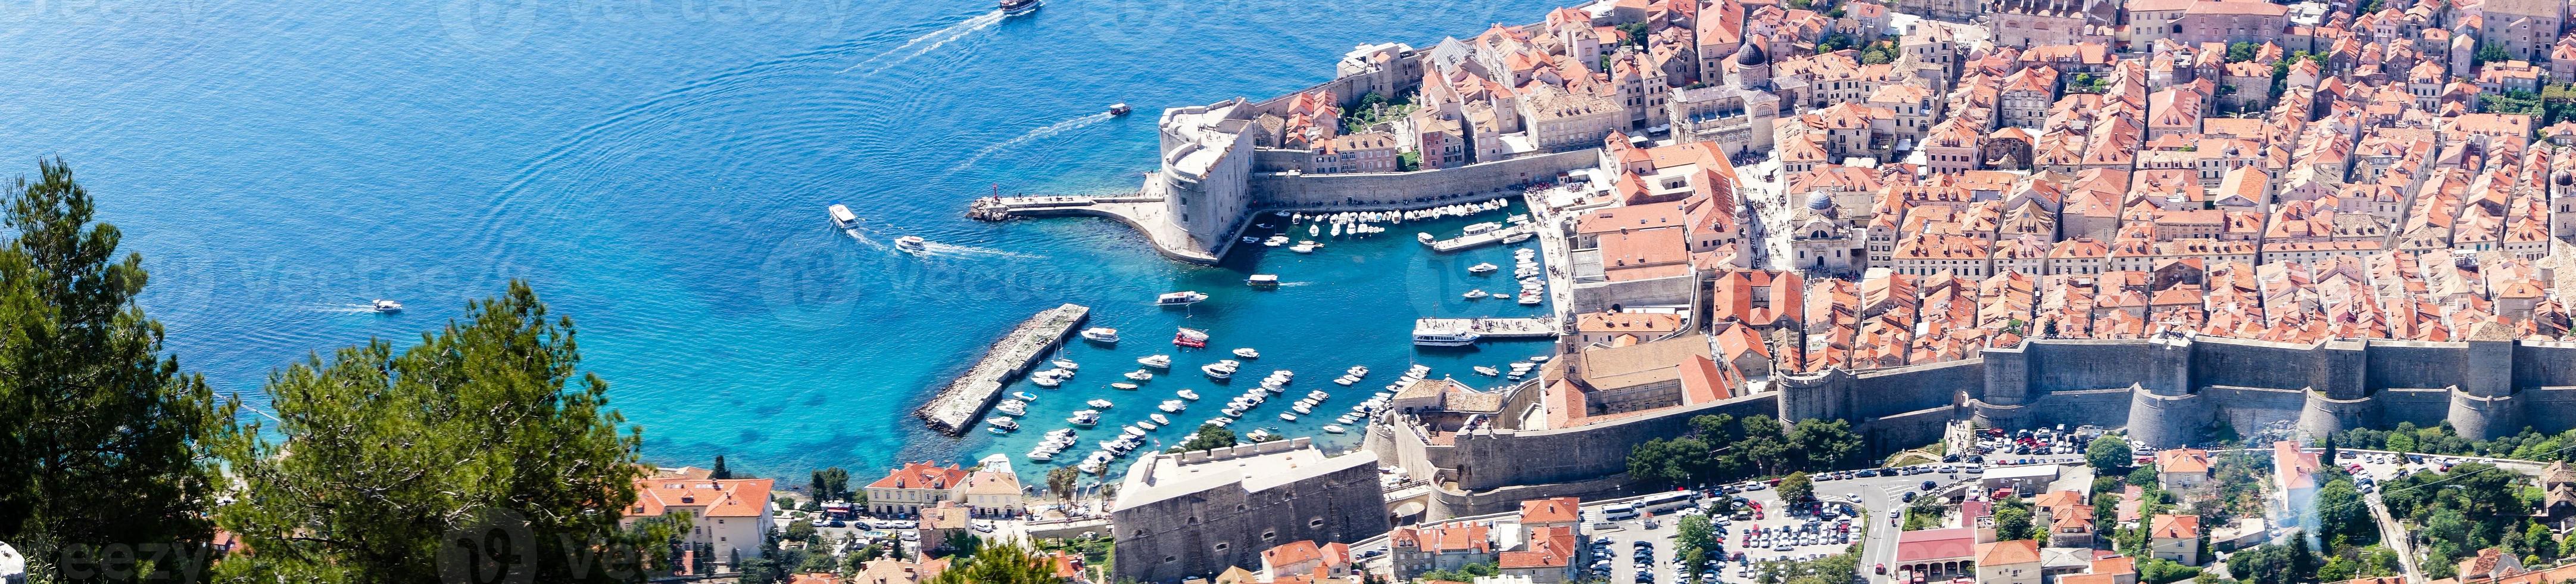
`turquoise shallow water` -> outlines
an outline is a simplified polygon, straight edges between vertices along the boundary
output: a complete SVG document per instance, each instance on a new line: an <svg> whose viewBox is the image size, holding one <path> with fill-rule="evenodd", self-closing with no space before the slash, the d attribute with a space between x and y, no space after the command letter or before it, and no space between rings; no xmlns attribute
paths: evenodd
<svg viewBox="0 0 2576 584"><path fill-rule="evenodd" d="M64 155L155 272L146 306L169 327L172 352L223 390L254 396L269 371L304 355L377 337L410 340L516 277L532 281L559 312L577 319L588 367L611 381L614 404L646 430L648 460L699 465L720 454L740 470L794 476L824 464L872 470L900 460L1024 452L1033 436L948 438L924 432L908 411L1014 322L1061 301L1094 305L1098 324L1136 331L1114 355L1074 348L1086 371L1064 390L1043 396L1031 419L1058 420L1144 354L1167 351L1172 326L1209 328L1219 348L1252 345L1266 354L1248 370L1297 369L1302 389L1336 389L1324 411L1345 411L1361 392L1328 384L1334 371L1365 363L1379 386L1417 359L1465 379L1468 364L1499 364L1543 350L1538 342L1419 354L1403 341L1412 317L1533 313L1508 302L1467 303L1456 295L1476 283L1463 266L1509 258L1499 249L1432 258L1410 240L1414 225L1307 257L1267 248L1210 268L1178 266L1142 250L1137 236L1106 222L1074 220L981 224L960 217L962 203L997 186L1016 193L1128 190L1153 162L1152 113L1164 107L1284 92L1329 78L1332 61L1354 44L1389 40L1422 43L1537 17L1545 3L1397 0L1354 6L1241 0L1055 0L1033 17L998 19L983 2L398 0L362 3L304 0L105 1L0 5L0 36L13 50L0 61L1 158L25 173L37 156ZM856 241L824 226L822 206L848 202L876 228L977 250L915 258ZM1137 418L1174 389L1210 385L1193 370L1112 399ZM1146 306L1153 294L1192 287L1217 296L1189 312ZM1301 284L1255 293L1239 285L1255 266ZM406 301L408 313L379 317L360 308L378 296ZM1122 100L1139 113L1115 120L1094 113Z"/></svg>

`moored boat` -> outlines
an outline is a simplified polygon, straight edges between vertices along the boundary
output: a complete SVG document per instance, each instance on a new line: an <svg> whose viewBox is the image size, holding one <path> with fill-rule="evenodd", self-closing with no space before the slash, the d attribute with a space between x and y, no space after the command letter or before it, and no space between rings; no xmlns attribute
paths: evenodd
<svg viewBox="0 0 2576 584"><path fill-rule="evenodd" d="M1183 389L1176 392L1176 396L1182 399L1195 401L1201 398L1199 394L1189 389Z"/></svg>
<svg viewBox="0 0 2576 584"><path fill-rule="evenodd" d="M1260 357L1260 353L1255 349L1248 347L1233 349L1232 353L1236 356L1247 359L1256 359Z"/></svg>
<svg viewBox="0 0 2576 584"><path fill-rule="evenodd" d="M1205 331L1183 327L1178 328L1172 342L1177 346L1196 348L1205 348L1210 337Z"/></svg>
<svg viewBox="0 0 2576 584"><path fill-rule="evenodd" d="M1115 403L1105 399L1094 398L1086 402L1086 405L1098 409L1111 409Z"/></svg>
<svg viewBox="0 0 2576 584"><path fill-rule="evenodd" d="M1127 379L1138 381L1147 381L1152 379L1154 374L1143 369L1141 369L1124 374Z"/></svg>
<svg viewBox="0 0 2576 584"><path fill-rule="evenodd" d="M1155 305L1169 307L1191 305L1206 300L1208 295L1195 291L1180 291L1163 294L1157 297Z"/></svg>
<svg viewBox="0 0 2576 584"><path fill-rule="evenodd" d="M1322 426L1322 430L1331 434L1341 434L1347 430L1339 425L1328 425Z"/></svg>
<svg viewBox="0 0 2576 584"><path fill-rule="evenodd" d="M1115 344L1119 341L1118 331L1112 328L1100 327L1083 329L1080 334L1084 339L1095 342Z"/></svg>
<svg viewBox="0 0 2576 584"><path fill-rule="evenodd" d="M1146 367L1161 369L1170 369L1172 361L1170 356L1165 354L1156 354L1138 358L1135 362Z"/></svg>
<svg viewBox="0 0 2576 584"><path fill-rule="evenodd" d="M1139 386L1133 383L1118 382L1109 384L1112 389L1126 391L1132 391L1137 390Z"/></svg>

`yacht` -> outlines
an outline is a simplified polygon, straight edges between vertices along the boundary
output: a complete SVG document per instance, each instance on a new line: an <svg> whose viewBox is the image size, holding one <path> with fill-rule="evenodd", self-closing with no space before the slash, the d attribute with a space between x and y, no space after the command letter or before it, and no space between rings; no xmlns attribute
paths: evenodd
<svg viewBox="0 0 2576 584"><path fill-rule="evenodd" d="M1160 306L1186 306L1203 301L1209 298L1206 294L1194 291L1181 291L1159 295L1154 304Z"/></svg>
<svg viewBox="0 0 2576 584"><path fill-rule="evenodd" d="M1256 359L1260 357L1260 353L1252 348L1247 347L1235 349L1232 352L1235 356L1247 359Z"/></svg>
<svg viewBox="0 0 2576 584"><path fill-rule="evenodd" d="M1165 425L1170 425L1170 419L1163 414L1159 413L1155 413L1149 415L1147 419L1156 424Z"/></svg>
<svg viewBox="0 0 2576 584"><path fill-rule="evenodd" d="M1014 399L1012 400L1004 400L995 406L995 411L1011 416L1021 416L1026 414L1026 402Z"/></svg>
<svg viewBox="0 0 2576 584"><path fill-rule="evenodd" d="M1490 296L1490 293L1480 289L1472 289L1462 295L1462 297L1469 300L1482 299Z"/></svg>
<svg viewBox="0 0 2576 584"><path fill-rule="evenodd" d="M918 236L911 236L907 235L895 239L893 244L897 249L909 252L922 252L927 251L926 246L926 240Z"/></svg>
<svg viewBox="0 0 2576 584"><path fill-rule="evenodd" d="M1301 402L1292 404L1291 408L1292 412L1302 415L1313 413L1313 405Z"/></svg>
<svg viewBox="0 0 2576 584"><path fill-rule="evenodd" d="M1202 372L1214 379L1223 380L1228 379L1239 370L1239 362L1231 359L1227 359L1201 366Z"/></svg>
<svg viewBox="0 0 2576 584"><path fill-rule="evenodd" d="M1066 421L1074 426L1089 427L1094 426L1100 421L1101 417L1099 411L1086 409L1074 412Z"/></svg>
<svg viewBox="0 0 2576 584"><path fill-rule="evenodd" d="M1078 370L1079 367L1077 363L1068 359L1060 358L1051 361L1052 365L1060 369L1070 372Z"/></svg>
<svg viewBox="0 0 2576 584"><path fill-rule="evenodd" d="M1481 336L1473 331L1454 331L1448 332L1428 331L1415 333L1412 338L1414 344L1418 346L1452 347L1473 345Z"/></svg>
<svg viewBox="0 0 2576 584"><path fill-rule="evenodd" d="M1500 270L1499 266L1491 263L1480 263L1469 267L1468 271L1472 274L1487 274Z"/></svg>
<svg viewBox="0 0 2576 584"><path fill-rule="evenodd" d="M1143 430L1150 431L1160 428L1162 424L1149 420L1144 421L1137 421L1134 426Z"/></svg>
<svg viewBox="0 0 2576 584"><path fill-rule="evenodd" d="M1095 398L1086 402L1086 405L1092 408L1105 410L1113 407L1114 403L1105 399Z"/></svg>
<svg viewBox="0 0 2576 584"><path fill-rule="evenodd" d="M1518 303L1522 305L1532 306L1537 305L1542 303L1543 299L1541 295L1533 293L1523 293L1518 298Z"/></svg>
<svg viewBox="0 0 2576 584"><path fill-rule="evenodd" d="M1064 377L1054 372L1062 370L1048 370L1030 376L1032 383L1041 387L1052 388L1060 386Z"/></svg>
<svg viewBox="0 0 2576 584"><path fill-rule="evenodd" d="M1018 424L1014 419L1005 417L996 417L987 419L986 423L1003 432L1013 431L1019 428Z"/></svg>
<svg viewBox="0 0 2576 584"><path fill-rule="evenodd" d="M1119 382L1109 384L1111 388L1116 390L1129 391L1137 390L1139 386L1133 383Z"/></svg>
<svg viewBox="0 0 2576 584"><path fill-rule="evenodd" d="M846 205L835 203L826 208L833 225L837 228L846 229L858 227L859 219Z"/></svg>
<svg viewBox="0 0 2576 584"><path fill-rule="evenodd" d="M1113 344L1119 341L1118 331L1112 328L1100 327L1092 327L1081 331L1080 336L1089 341Z"/></svg>
<svg viewBox="0 0 2576 584"><path fill-rule="evenodd" d="M1135 361L1143 366L1161 369L1169 369L1171 366L1171 356L1163 354L1157 354L1139 358Z"/></svg>
<svg viewBox="0 0 2576 584"><path fill-rule="evenodd" d="M1167 400L1158 405L1158 409L1167 413L1178 413L1182 411L1186 408L1186 402L1179 400Z"/></svg>
<svg viewBox="0 0 2576 584"><path fill-rule="evenodd" d="M1280 285L1280 281L1278 276L1274 274L1254 274L1246 279L1246 284L1250 286L1261 287L1274 287Z"/></svg>
<svg viewBox="0 0 2576 584"><path fill-rule="evenodd" d="M396 301L383 299L376 299L371 302L370 310L379 313L397 313L403 310L403 305Z"/></svg>
<svg viewBox="0 0 2576 584"><path fill-rule="evenodd" d="M1205 331L1183 327L1178 329L1172 342L1177 346L1196 348L1205 348L1209 336Z"/></svg>
<svg viewBox="0 0 2576 584"><path fill-rule="evenodd" d="M1479 374L1489 376L1497 376L1501 373L1496 369L1489 366L1477 366L1472 369Z"/></svg>
<svg viewBox="0 0 2576 584"><path fill-rule="evenodd" d="M1328 425L1322 426L1322 430L1331 434L1341 434L1347 430L1339 425Z"/></svg>
<svg viewBox="0 0 2576 584"><path fill-rule="evenodd" d="M1290 247L1291 251L1299 253L1313 253L1320 245L1309 242L1302 242Z"/></svg>
<svg viewBox="0 0 2576 584"><path fill-rule="evenodd" d="M1176 396L1185 400L1190 400L1194 401L1202 398L1200 395L1192 390L1187 389L1183 389L1176 392Z"/></svg>
<svg viewBox="0 0 2576 584"><path fill-rule="evenodd" d="M1139 369L1125 374L1124 376L1128 379L1136 381L1147 381L1152 379L1154 374L1143 369Z"/></svg>

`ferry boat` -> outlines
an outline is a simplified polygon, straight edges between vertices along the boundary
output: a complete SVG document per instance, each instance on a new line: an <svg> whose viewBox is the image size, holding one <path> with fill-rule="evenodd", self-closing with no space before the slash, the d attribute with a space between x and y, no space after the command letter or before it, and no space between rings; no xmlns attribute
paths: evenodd
<svg viewBox="0 0 2576 584"><path fill-rule="evenodd" d="M1246 279L1246 285L1257 287L1275 287L1280 285L1280 281L1278 276L1274 274L1254 274Z"/></svg>
<svg viewBox="0 0 2576 584"><path fill-rule="evenodd" d="M1143 366L1161 369L1167 369L1171 367L1172 361L1170 355L1158 354L1139 358L1135 361Z"/></svg>
<svg viewBox="0 0 2576 584"><path fill-rule="evenodd" d="M1115 344L1119 341L1118 331L1112 328L1100 327L1094 327L1082 330L1079 335L1086 340L1101 343Z"/></svg>
<svg viewBox="0 0 2576 584"><path fill-rule="evenodd" d="M829 217L836 228L849 229L856 228L860 220L845 204L833 203L827 209Z"/></svg>
<svg viewBox="0 0 2576 584"><path fill-rule="evenodd" d="M403 305L395 301L383 299L374 299L370 305L370 310L379 313L397 313L403 310Z"/></svg>
<svg viewBox="0 0 2576 584"><path fill-rule="evenodd" d="M1094 398L1085 403L1094 409L1111 409L1115 404L1106 399Z"/></svg>
<svg viewBox="0 0 2576 584"><path fill-rule="evenodd" d="M895 239L893 244L897 249L909 252L926 252L926 240L918 236L911 236L907 235Z"/></svg>
<svg viewBox="0 0 2576 584"><path fill-rule="evenodd" d="M1417 331L1412 338L1414 344L1418 346L1452 347L1473 345L1481 336L1473 331Z"/></svg>
<svg viewBox="0 0 2576 584"><path fill-rule="evenodd" d="M1205 300L1209 297L1206 294L1194 291L1180 291L1159 295L1154 304L1167 307L1191 305Z"/></svg>
<svg viewBox="0 0 2576 584"><path fill-rule="evenodd" d="M1132 108L1126 103L1120 102L1110 105L1107 111L1111 116L1123 116L1132 112Z"/></svg>
<svg viewBox="0 0 2576 584"><path fill-rule="evenodd" d="M1203 330L1185 328L1178 328L1172 343L1178 346L1194 348L1205 348L1209 335Z"/></svg>
<svg viewBox="0 0 2576 584"><path fill-rule="evenodd" d="M1502 224L1495 222L1484 222L1468 225L1463 229L1463 233L1467 235L1474 235L1492 232L1502 227Z"/></svg>
<svg viewBox="0 0 2576 584"><path fill-rule="evenodd" d="M1041 5L1040 0L999 0L998 7L1007 16L1014 16L1027 14L1036 11Z"/></svg>
<svg viewBox="0 0 2576 584"><path fill-rule="evenodd" d="M1260 353L1255 349L1248 347L1234 349L1232 352L1235 356L1248 359L1256 359L1260 357Z"/></svg>

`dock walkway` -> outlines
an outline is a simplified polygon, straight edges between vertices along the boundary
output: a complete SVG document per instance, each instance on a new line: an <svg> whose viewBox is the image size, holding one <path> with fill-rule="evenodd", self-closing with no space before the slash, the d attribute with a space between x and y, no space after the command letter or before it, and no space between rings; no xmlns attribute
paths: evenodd
<svg viewBox="0 0 2576 584"><path fill-rule="evenodd" d="M1473 332L1482 338L1554 338L1560 334L1555 320L1546 318L1421 318L1416 321L1415 334L1419 335L1427 333L1436 334L1464 332Z"/></svg>
<svg viewBox="0 0 2576 584"><path fill-rule="evenodd" d="M1446 240L1427 240L1422 242L1436 252L1447 253L1499 243L1514 236L1537 233L1535 224L1521 224L1505 227L1481 234L1468 235Z"/></svg>
<svg viewBox="0 0 2576 584"><path fill-rule="evenodd" d="M1034 365L1053 352L1087 320L1089 308L1069 303L1039 313L1020 324L994 344L980 360L915 412L932 429L952 435L959 435L974 427L980 416L994 403L1008 384L1026 374Z"/></svg>

